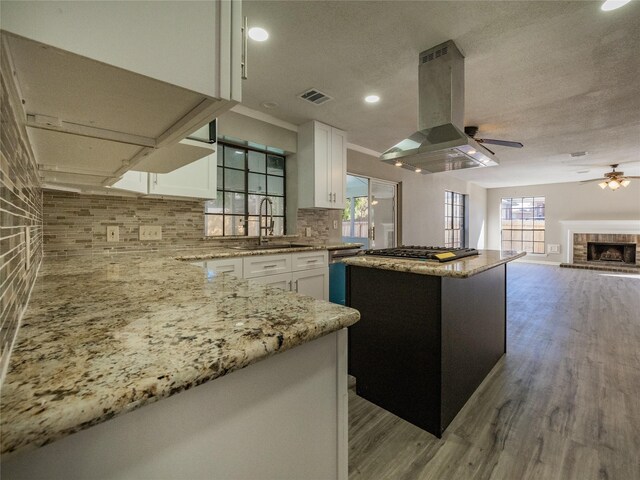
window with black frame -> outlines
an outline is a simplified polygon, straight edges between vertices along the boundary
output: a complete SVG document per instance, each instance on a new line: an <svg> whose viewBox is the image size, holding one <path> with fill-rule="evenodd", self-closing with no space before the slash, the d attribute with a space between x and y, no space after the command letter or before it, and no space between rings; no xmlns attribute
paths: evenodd
<svg viewBox="0 0 640 480"><path fill-rule="evenodd" d="M445 247L454 248L461 248L465 247L465 198L464 194L449 191L445 191Z"/></svg>
<svg viewBox="0 0 640 480"><path fill-rule="evenodd" d="M285 235L285 157L277 154L242 146L238 146L219 142L217 154L217 199L205 202L205 235L210 236L259 236L259 206L264 198L268 198L273 202L274 235Z"/></svg>

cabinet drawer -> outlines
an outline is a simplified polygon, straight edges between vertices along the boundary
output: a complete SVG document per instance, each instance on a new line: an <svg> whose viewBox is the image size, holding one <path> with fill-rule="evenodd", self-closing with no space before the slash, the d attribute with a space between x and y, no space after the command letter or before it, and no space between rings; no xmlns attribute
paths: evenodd
<svg viewBox="0 0 640 480"><path fill-rule="evenodd" d="M242 258L222 258L224 259L212 260L208 260L206 263L207 270L211 272L222 273L229 273L239 278L243 278L243 263Z"/></svg>
<svg viewBox="0 0 640 480"><path fill-rule="evenodd" d="M247 257L244 258L243 265L244 278L251 278L268 275L273 275L282 273L291 272L291 254L286 254L284 255L270 255L262 256L262 255Z"/></svg>
<svg viewBox="0 0 640 480"><path fill-rule="evenodd" d="M268 275L259 277L255 277L249 280L248 279L249 283L260 284L277 288L287 291L290 291L292 287L291 273L282 273L284 274L272 275Z"/></svg>
<svg viewBox="0 0 640 480"><path fill-rule="evenodd" d="M318 251L294 253L292 255L292 271L299 271L324 267L328 267L328 252L324 250L322 251Z"/></svg>

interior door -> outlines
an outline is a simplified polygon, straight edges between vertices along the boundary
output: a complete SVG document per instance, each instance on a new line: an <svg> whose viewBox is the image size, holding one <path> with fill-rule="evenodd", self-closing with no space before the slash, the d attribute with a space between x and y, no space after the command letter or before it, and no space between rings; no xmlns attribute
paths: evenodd
<svg viewBox="0 0 640 480"><path fill-rule="evenodd" d="M369 178L353 175L347 175L346 186L345 204L342 216L342 238L343 242L352 243L360 243L364 244L364 248L369 248L370 225L369 224Z"/></svg>
<svg viewBox="0 0 640 480"><path fill-rule="evenodd" d="M396 192L397 188L396 184L373 179L371 179L369 183L370 196L369 201L370 206L369 217L369 236L371 248L391 248L396 246L397 237L396 226Z"/></svg>

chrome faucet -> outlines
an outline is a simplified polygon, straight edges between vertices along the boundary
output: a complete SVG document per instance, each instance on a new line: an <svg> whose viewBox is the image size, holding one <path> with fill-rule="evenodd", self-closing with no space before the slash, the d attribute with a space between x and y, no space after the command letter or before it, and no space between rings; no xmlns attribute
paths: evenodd
<svg viewBox="0 0 640 480"><path fill-rule="evenodd" d="M273 213L273 204L271 200L266 196L261 202L259 208L259 245L263 245L267 241L263 237L262 233L265 232L265 235L273 235L274 226ZM267 224L266 222L265 226L262 225L263 205L266 201L267 205L265 208L265 215L268 215ZM269 206L270 208L270 214L269 211Z"/></svg>

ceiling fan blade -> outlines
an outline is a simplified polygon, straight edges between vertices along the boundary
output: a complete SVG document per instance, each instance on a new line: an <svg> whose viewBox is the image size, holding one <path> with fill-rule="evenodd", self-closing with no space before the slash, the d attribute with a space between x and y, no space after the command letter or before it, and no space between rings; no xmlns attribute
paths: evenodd
<svg viewBox="0 0 640 480"><path fill-rule="evenodd" d="M493 139L475 139L480 143L484 143L502 146L518 148L522 148L523 144L519 142L499 140Z"/></svg>
<svg viewBox="0 0 640 480"><path fill-rule="evenodd" d="M602 182L606 180L607 179L602 178L599 178L595 179L587 180L579 182L580 184L584 184L594 182Z"/></svg>

